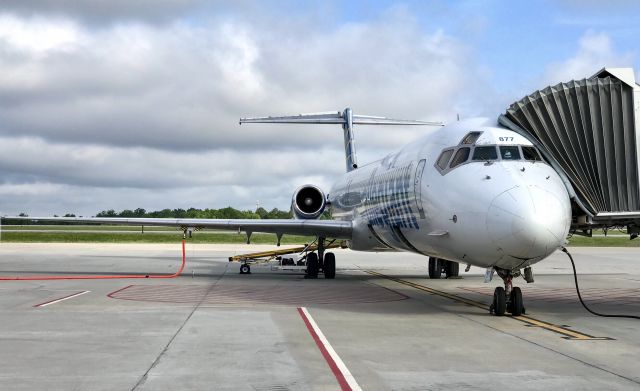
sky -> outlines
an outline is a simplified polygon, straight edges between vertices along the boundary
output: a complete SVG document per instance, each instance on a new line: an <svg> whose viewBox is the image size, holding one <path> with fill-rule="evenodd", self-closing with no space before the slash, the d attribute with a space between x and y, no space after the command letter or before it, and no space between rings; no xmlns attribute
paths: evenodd
<svg viewBox="0 0 640 391"><path fill-rule="evenodd" d="M289 208L294 189L309 182L327 190L344 171L342 131L338 126L238 125L239 117L335 111L350 107L359 114L449 122L474 116L498 117L512 102L548 85L589 77L604 66L640 68L640 2L609 0L605 8L597 0L522 1L308 1L86 0L4 0L0 5L0 215L50 216L72 213L89 217L103 210L185 208ZM378 159L425 133L425 128L357 127L355 133L359 164Z"/></svg>

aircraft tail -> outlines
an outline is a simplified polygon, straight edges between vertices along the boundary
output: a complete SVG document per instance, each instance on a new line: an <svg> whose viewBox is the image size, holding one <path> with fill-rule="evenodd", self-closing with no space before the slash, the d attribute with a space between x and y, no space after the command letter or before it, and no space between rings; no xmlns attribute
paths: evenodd
<svg viewBox="0 0 640 391"><path fill-rule="evenodd" d="M372 125L417 125L444 126L442 122L410 120L394 119L374 116L354 115L351 108L347 108L343 111L306 114L301 114L290 116L270 117L240 118L240 124L247 123L278 123L301 124L340 124L343 129L346 166L347 173L357 168L357 163L353 130L353 124Z"/></svg>

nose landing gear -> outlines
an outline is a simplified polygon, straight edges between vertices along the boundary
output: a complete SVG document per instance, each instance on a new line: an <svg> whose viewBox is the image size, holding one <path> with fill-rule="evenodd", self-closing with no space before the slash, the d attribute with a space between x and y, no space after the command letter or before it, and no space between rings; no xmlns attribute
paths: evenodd
<svg viewBox="0 0 640 391"><path fill-rule="evenodd" d="M501 269L495 268L496 272L504 280L504 287L498 287L494 290L493 301L490 307L490 313L491 313L497 316L502 316L507 312L511 313L514 316L519 316L525 314L525 309L523 303L522 290L518 287L512 287L512 278L519 276L519 272L515 273Z"/></svg>

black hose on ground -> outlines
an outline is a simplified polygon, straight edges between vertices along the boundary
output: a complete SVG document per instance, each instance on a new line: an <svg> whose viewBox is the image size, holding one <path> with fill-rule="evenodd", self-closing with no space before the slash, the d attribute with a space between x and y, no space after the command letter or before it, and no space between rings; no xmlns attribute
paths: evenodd
<svg viewBox="0 0 640 391"><path fill-rule="evenodd" d="M610 314L605 314L599 313L590 309L584 302L581 296L580 290L579 289L576 269L574 261L571 255L566 248L562 247L562 251L567 254L569 258L572 265L574 277L575 285L578 297L580 302L585 309L592 314L597 316L615 318L621 318L640 319L640 316L632 315Z"/></svg>

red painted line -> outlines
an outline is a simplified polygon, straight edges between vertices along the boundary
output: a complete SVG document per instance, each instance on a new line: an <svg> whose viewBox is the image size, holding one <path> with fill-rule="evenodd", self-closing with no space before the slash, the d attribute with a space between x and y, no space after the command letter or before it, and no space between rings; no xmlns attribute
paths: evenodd
<svg viewBox="0 0 640 391"><path fill-rule="evenodd" d="M41 303L35 305L32 307L42 307L71 298L76 296L80 296L81 295L90 292L88 291L81 291L63 297L51 300Z"/></svg>
<svg viewBox="0 0 640 391"><path fill-rule="evenodd" d="M129 285L122 288L112 292L108 294L107 293L107 297L113 298L112 294L113 295L114 295L131 287L135 285Z"/></svg>
<svg viewBox="0 0 640 391"><path fill-rule="evenodd" d="M302 310L299 306L297 309L305 324L309 332L312 336L318 347L337 380L340 386L343 391L352 391L352 389L347 382L344 376L320 339L318 335L313 328L309 320Z"/></svg>

